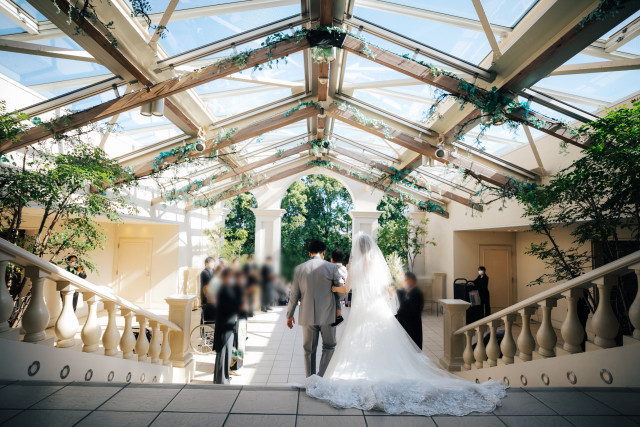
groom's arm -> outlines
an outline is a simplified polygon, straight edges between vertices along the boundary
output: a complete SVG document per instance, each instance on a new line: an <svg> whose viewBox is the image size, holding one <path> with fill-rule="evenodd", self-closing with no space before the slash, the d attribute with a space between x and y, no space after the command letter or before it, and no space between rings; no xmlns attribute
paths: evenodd
<svg viewBox="0 0 640 427"><path fill-rule="evenodd" d="M291 294L287 312L287 319L293 318L301 294L300 291L298 268L294 269L294 277L292 285Z"/></svg>

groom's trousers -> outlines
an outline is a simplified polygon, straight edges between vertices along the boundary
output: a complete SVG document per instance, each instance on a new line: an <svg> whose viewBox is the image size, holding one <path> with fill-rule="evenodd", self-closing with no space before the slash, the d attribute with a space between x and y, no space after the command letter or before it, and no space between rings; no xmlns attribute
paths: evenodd
<svg viewBox="0 0 640 427"><path fill-rule="evenodd" d="M322 353L318 373L319 377L324 375L333 353L336 345L336 328L329 325L302 325L305 372L307 377L316 374L316 357L319 335L322 335Z"/></svg>

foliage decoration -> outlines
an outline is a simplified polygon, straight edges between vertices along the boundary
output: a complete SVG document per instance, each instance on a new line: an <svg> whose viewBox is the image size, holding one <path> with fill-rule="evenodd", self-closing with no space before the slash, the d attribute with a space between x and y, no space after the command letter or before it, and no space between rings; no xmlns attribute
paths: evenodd
<svg viewBox="0 0 640 427"><path fill-rule="evenodd" d="M303 102L302 102L295 106L290 109L284 113L284 117L288 117L290 115L303 108L312 107L318 110L319 110L323 107L320 104L312 100L309 101Z"/></svg>
<svg viewBox="0 0 640 427"><path fill-rule="evenodd" d="M391 131L388 125L384 121L375 119L371 119L366 116L361 112L354 106L347 104L343 102L333 101L331 105L335 105L342 111L350 111L353 115L353 120L367 127L377 130L381 130L381 131L386 139L392 139Z"/></svg>
<svg viewBox="0 0 640 427"><path fill-rule="evenodd" d="M189 144L185 144L178 147L175 147L170 150L160 152L155 158L152 164L155 170L158 170L163 163L168 159L175 157L175 162L171 163L178 163L189 159L189 154L196 150L197 145L203 142L198 140ZM229 131L223 132L223 130L219 131L217 137L212 140L212 148L215 149L221 142L225 140L230 143L233 135L239 128L231 128ZM216 156L214 150L214 158Z"/></svg>
<svg viewBox="0 0 640 427"><path fill-rule="evenodd" d="M638 0L600 0L599 5L578 23L578 28L582 29L583 28L590 23L596 21L601 21L607 19L616 15L630 3L638 3Z"/></svg>
<svg viewBox="0 0 640 427"><path fill-rule="evenodd" d="M323 154L327 154L335 147L335 143L331 140L315 139L308 142L311 146L311 150L313 155L317 157Z"/></svg>

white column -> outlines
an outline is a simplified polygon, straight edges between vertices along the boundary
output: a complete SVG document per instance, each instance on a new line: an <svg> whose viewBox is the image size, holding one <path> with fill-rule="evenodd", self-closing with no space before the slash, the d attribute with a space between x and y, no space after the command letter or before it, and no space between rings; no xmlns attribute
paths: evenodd
<svg viewBox="0 0 640 427"><path fill-rule="evenodd" d="M539 305L542 312L542 321L536 335L536 338L538 346L538 354L544 357L555 357L555 348L557 341L557 337L551 322L551 313L553 308L557 306L557 302L556 298L549 298L539 302Z"/></svg>
<svg viewBox="0 0 640 427"><path fill-rule="evenodd" d="M499 355L500 357L500 348L498 345L496 333L497 329L500 325L501 321L499 318L490 322L489 326L490 330L490 338L488 344L486 348L487 359L489 367L497 366Z"/></svg>
<svg viewBox="0 0 640 427"><path fill-rule="evenodd" d="M484 362L487 358L486 350L484 343L484 334L487 329L487 325L481 325L476 328L476 334L477 340L476 347L473 353L474 355L476 368L484 368Z"/></svg>
<svg viewBox="0 0 640 427"><path fill-rule="evenodd" d="M443 323L444 345L443 356L440 360L441 364L449 371L459 371L466 361L463 357L465 346L464 336L462 334L454 335L456 331L465 325L466 321L466 310L471 304L462 300L448 299L444 299L439 301L444 306L443 315Z"/></svg>
<svg viewBox="0 0 640 427"><path fill-rule="evenodd" d="M151 320L150 323L150 327L152 331L152 338L149 347L148 352L151 363L156 364L160 364L161 362L159 357L161 352L162 334L158 322Z"/></svg>
<svg viewBox="0 0 640 427"><path fill-rule="evenodd" d="M136 343L135 337L133 333L132 324L133 313L128 309L121 309L121 313L124 318L125 322L125 326L119 343L122 354L123 359L129 359L133 358L133 350Z"/></svg>
<svg viewBox="0 0 640 427"><path fill-rule="evenodd" d="M262 263L267 256L272 256L274 263L274 267L279 273L281 252L281 219L286 211L283 209L266 209L252 208L255 218L255 258L258 263Z"/></svg>
<svg viewBox="0 0 640 427"><path fill-rule="evenodd" d="M520 310L519 312L522 319L522 325L520 333L517 340L517 344L519 352L518 359L520 361L532 361L532 353L535 348L535 341L530 328L530 318L535 312L537 308L536 306L530 306Z"/></svg>
<svg viewBox="0 0 640 427"><path fill-rule="evenodd" d="M116 323L116 313L118 306L115 302L109 301L104 301L104 306L108 313L108 323L102 337L102 341L104 349L104 354L108 356L115 356L118 352L118 346L120 339L120 335Z"/></svg>
<svg viewBox="0 0 640 427"><path fill-rule="evenodd" d="M517 349L516 344L513 338L512 332L512 328L513 322L516 317L516 313L511 313L513 314L508 314L502 318L505 324L505 334L500 346L503 355L501 359L504 364L510 364L514 363L514 357L516 353Z"/></svg>
<svg viewBox="0 0 640 427"><path fill-rule="evenodd" d="M191 329L192 309L193 303L196 298L195 296L173 296L164 299L169 306L169 320L181 328L181 330L172 330L168 332L170 349L171 353L170 357L170 361L173 367L178 369L173 369L173 382L190 382L195 372L195 365L191 351L189 341Z"/></svg>
<svg viewBox="0 0 640 427"><path fill-rule="evenodd" d="M82 352L94 352L98 350L102 331L97 316L97 309L98 297L94 294L90 292L82 292L83 300L88 304L88 312L86 320L81 332L81 336L83 344Z"/></svg>
<svg viewBox="0 0 640 427"><path fill-rule="evenodd" d="M577 306L579 299L585 291L581 288L573 288L563 294L567 300L567 313L561 328L561 332L564 342L563 349L569 353L577 353L583 351L581 346L584 338L584 329L579 319L577 312Z"/></svg>
<svg viewBox="0 0 640 427"><path fill-rule="evenodd" d="M170 359L171 353L171 349L169 341L169 327L166 325L161 325L161 329L163 336L161 351L159 356L161 360L163 365L171 365L171 361Z"/></svg>
<svg viewBox="0 0 640 427"><path fill-rule="evenodd" d="M62 293L63 299L63 307L60 315L55 324L55 332L58 339L56 346L60 348L71 347L75 346L75 335L77 332L79 326L79 322L73 308L73 297L77 288L65 281L61 281L56 283L58 289Z"/></svg>
<svg viewBox="0 0 640 427"><path fill-rule="evenodd" d="M136 320L139 325L139 330L138 337L136 341L135 350L139 361L144 362L148 360L147 354L149 347L149 342L146 336L146 331L147 319L144 315L140 314L136 314Z"/></svg>
<svg viewBox="0 0 640 427"><path fill-rule="evenodd" d="M382 212L377 210L371 211L352 210L348 213L352 220L352 237L355 238L360 233L365 233L370 235L375 240L377 240L378 226L378 219Z"/></svg>
<svg viewBox="0 0 640 427"><path fill-rule="evenodd" d="M208 218L211 225L217 228L224 228L225 224L226 217L230 212L230 210L221 206L216 206L208 210ZM222 239L224 235L222 235L221 238Z"/></svg>
<svg viewBox="0 0 640 427"><path fill-rule="evenodd" d="M24 342L40 342L46 340L45 329L49 321L49 312L44 299L44 282L49 273L37 267L27 267L25 270L27 276L31 282L32 286L31 291L31 298L29 304L24 313L22 319L22 326L26 333L24 337Z"/></svg>
<svg viewBox="0 0 640 427"><path fill-rule="evenodd" d="M615 347L616 343L615 339L619 329L619 324L612 308L610 298L612 289L617 283L618 278L615 276L607 276L594 280L593 283L597 285L599 294L598 305L592 319L592 327L595 333L593 343L600 347L605 348Z"/></svg>

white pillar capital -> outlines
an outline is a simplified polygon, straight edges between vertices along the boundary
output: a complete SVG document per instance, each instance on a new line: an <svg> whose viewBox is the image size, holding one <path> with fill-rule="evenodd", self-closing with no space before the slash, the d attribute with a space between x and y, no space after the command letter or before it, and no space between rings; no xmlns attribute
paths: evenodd
<svg viewBox="0 0 640 427"><path fill-rule="evenodd" d="M415 222L419 222L425 218L426 218L427 212L425 211L410 211L405 213L404 212L405 219L406 218L410 221Z"/></svg>
<svg viewBox="0 0 640 427"><path fill-rule="evenodd" d="M219 223L220 222L224 223L226 216L230 213L230 209L222 207L214 207L208 209L208 213L209 221L211 222L215 222Z"/></svg>
<svg viewBox="0 0 640 427"><path fill-rule="evenodd" d="M353 210L348 212L349 216L354 220L364 220L368 219L372 221L377 221L383 211L373 210L375 211L369 211Z"/></svg>
<svg viewBox="0 0 640 427"><path fill-rule="evenodd" d="M254 208L250 208L256 217L265 218L273 218L274 220L282 218L286 210L282 209L266 209Z"/></svg>

